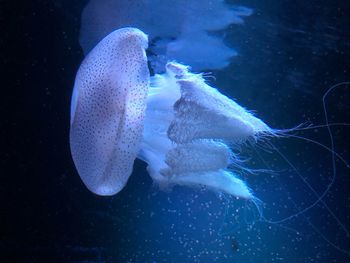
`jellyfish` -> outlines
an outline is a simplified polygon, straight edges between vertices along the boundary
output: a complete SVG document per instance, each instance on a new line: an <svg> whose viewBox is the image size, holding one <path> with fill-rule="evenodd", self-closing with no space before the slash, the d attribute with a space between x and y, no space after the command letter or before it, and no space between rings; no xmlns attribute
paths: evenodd
<svg viewBox="0 0 350 263"><path fill-rule="evenodd" d="M271 128L263 121L231 99L206 83L204 74L191 72L191 67L174 61L168 61L165 66L164 73L151 76L146 51L148 45L148 36L139 29L129 27L115 30L98 43L84 59L77 73L71 101L71 113L70 144L72 156L80 178L89 190L98 195L108 196L116 194L124 188L133 170L133 165L136 158L147 163L147 170L154 182L162 188L171 187L177 185L191 187L202 186L213 191L240 198L255 205L259 213L259 220L268 224L279 225L301 215L305 217L308 223L323 240L339 251L349 255L349 251L340 247L317 228L304 213L319 204L327 211L346 236L350 236L346 225L339 219L323 199L334 182L336 173L334 167L332 180L321 194L316 191L277 148L272 148L285 160L301 179L315 199L309 206L301 207L290 198L296 212L282 219L274 220L265 217L253 192L232 167L247 170L239 157L239 148L249 142L255 143L260 139L285 135L288 130L279 130ZM333 161L337 158L346 164L345 160L334 151L334 147L329 148L316 142L314 143L331 152ZM325 94L324 99L330 91L345 83L341 83L334 86ZM326 125L319 125L318 128L331 126L326 118ZM225 218L228 210L227 206L225 210ZM302 131L311 127L301 128Z"/></svg>
<svg viewBox="0 0 350 263"><path fill-rule="evenodd" d="M134 160L138 158L147 163L147 170L153 181L162 187L177 185L196 187L201 186L238 197L249 199L253 197L253 193L243 180L228 167L241 165L236 150L243 144L249 141L255 141L262 135L274 136L275 131L250 112L206 83L203 74L192 73L189 66L172 61L168 62L165 67L165 73L151 76L148 68L146 52L148 45L148 36L137 28L122 28L111 33L102 40L84 59L77 73L71 103L71 117L70 144L72 156L79 175L88 189L97 195L114 195L123 189L132 173Z"/></svg>

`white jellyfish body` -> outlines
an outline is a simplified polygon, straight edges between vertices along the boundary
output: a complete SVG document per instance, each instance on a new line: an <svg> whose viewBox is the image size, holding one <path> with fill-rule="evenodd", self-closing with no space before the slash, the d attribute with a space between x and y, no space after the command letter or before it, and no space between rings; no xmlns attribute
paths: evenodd
<svg viewBox="0 0 350 263"><path fill-rule="evenodd" d="M147 35L136 29L126 28L115 31L102 40L87 56L82 63L77 74L72 98L71 113L70 143L72 156L80 176L87 187L93 192L100 195L111 195L120 191L126 183L128 178L132 171L134 159L139 150L139 144L142 136L145 107L145 102L147 95L149 79L149 74L145 52L147 45Z"/></svg>
<svg viewBox="0 0 350 263"><path fill-rule="evenodd" d="M145 52L148 37L139 30L132 27L115 31L102 40L84 60L78 72L73 93L70 140L72 155L79 174L86 186L93 192L100 195L110 195L119 192L125 185L132 171L133 162L136 157L148 163L148 171L154 181L161 185L183 185L194 186L201 185L239 197L252 198L252 193L245 183L230 170L229 166L237 160L233 150L228 145L237 146L264 133L274 134L272 130L262 121L233 101L205 83L201 74L192 74L187 66L174 62L167 63L165 74L150 77Z"/></svg>

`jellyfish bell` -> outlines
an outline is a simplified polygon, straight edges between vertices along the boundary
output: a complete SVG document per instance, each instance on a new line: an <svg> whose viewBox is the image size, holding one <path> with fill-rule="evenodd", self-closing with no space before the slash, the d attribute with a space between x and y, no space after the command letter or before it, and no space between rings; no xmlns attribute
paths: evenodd
<svg viewBox="0 0 350 263"><path fill-rule="evenodd" d="M139 150L139 144L142 137L143 123L145 108L145 100L147 96L149 77L145 52L147 45L147 36L139 30L132 28L125 28L113 32L101 41L87 56L82 63L78 71L75 82L71 106L70 146L73 159L80 176L86 186L93 192L100 195L111 195L120 191L125 185L132 171L134 160Z"/></svg>
<svg viewBox="0 0 350 263"><path fill-rule="evenodd" d="M189 67L175 62L167 62L165 73L150 77L145 52L147 45L147 35L135 28L123 28L113 32L106 37L90 52L82 63L77 74L72 99L70 141L72 156L80 177L89 190L99 195L113 195L123 189L132 171L134 159L139 158L148 164L147 170L155 182L163 186L169 185L202 186L243 198L253 198L253 193L244 182L228 168L239 161L234 153L235 147L264 134L274 135L274 131L251 113L206 83L202 75L191 73Z"/></svg>

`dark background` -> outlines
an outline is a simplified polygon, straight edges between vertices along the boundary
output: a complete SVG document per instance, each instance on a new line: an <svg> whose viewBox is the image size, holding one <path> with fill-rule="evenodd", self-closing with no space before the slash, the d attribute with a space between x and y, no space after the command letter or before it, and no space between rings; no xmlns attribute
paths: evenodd
<svg viewBox="0 0 350 263"><path fill-rule="evenodd" d="M272 224L260 219L253 204L239 200L229 200L217 194L196 189L176 188L170 192L159 191L145 171L145 164L136 160L134 172L126 188L115 197L99 197L89 192L82 184L71 159L68 142L70 98L76 72L83 57L79 42L80 16L86 1L71 0L49 1L0 1L0 8L2 95L2 113L1 130L3 141L1 160L0 262L270 262L274 260L284 262L349 262L350 256L338 249L350 250L349 239L321 204L302 215L282 224ZM256 110L259 116L274 128L289 128L304 122L323 124L322 96L333 84L350 80L350 4L346 1L254 1L242 0L239 4L253 7L255 14L246 19L245 25L231 27L224 35L226 41L238 49L239 56L233 59L230 67L222 71L213 72L217 80L213 84L248 108ZM260 200L265 203L264 212L266 218L282 218L313 202L316 198L278 154L263 153L264 162L258 160L249 164L258 167L267 164L268 168L278 171L277 176L265 173L245 178ZM290 138L273 141L288 157L318 193L322 193L329 182L333 169L329 152L306 142ZM337 160L337 179L326 198L327 204L346 226L350 227L349 169ZM331 122L350 122L349 86L343 86L330 94L327 105ZM336 126L333 130L336 149L346 160L350 161L349 144L349 128ZM323 128L298 134L318 141L329 146L329 136ZM255 151L247 149L246 153L256 157Z"/></svg>

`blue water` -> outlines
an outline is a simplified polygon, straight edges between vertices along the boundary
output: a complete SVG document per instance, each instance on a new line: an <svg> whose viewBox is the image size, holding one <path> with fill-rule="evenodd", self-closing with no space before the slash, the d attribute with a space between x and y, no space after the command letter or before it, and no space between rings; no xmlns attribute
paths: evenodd
<svg viewBox="0 0 350 263"><path fill-rule="evenodd" d="M133 173L126 187L114 197L100 197L88 192L80 181L69 154L68 140L69 118L69 101L76 71L84 55L79 43L81 13L87 1L56 1L44 3L39 1L20 10L19 22L23 27L23 32L17 35L14 24L14 39L22 38L25 48L12 47L16 52L8 53L8 62L17 54L19 58L13 61L23 67L23 73L14 84L27 88L19 97L14 112L16 119L11 125L17 139L10 142L12 150L7 153L5 160L10 163L12 177L6 178L3 189L4 201L3 235L0 244L4 262L228 262L350 262L350 240L346 232L350 227L350 171L338 157L332 165L332 154L321 146L297 138L275 138L268 145L263 142L242 149L242 158L247 158L247 167L266 170L252 174L236 171L245 179L259 201L243 200L199 188L175 187L168 191L160 191L146 172L146 164L136 159ZM208 82L245 107L252 110L273 128L291 128L303 123L318 125L326 124L322 97L332 85L350 80L350 5L347 1L257 0L230 1L226 3L252 8L253 14L244 18L244 24L232 26L215 34L238 54L231 59L228 67L212 70ZM350 123L350 85L342 85L332 91L325 100L329 123ZM349 126L331 126L335 151L350 163ZM328 128L317 128L294 133L300 137L312 139L328 147L332 147ZM321 202L305 212L279 223L275 222L295 214L314 203L317 198L305 181L321 196L335 175L335 181ZM25 128L26 136L21 135ZM21 125L19 119L25 119Z"/></svg>

